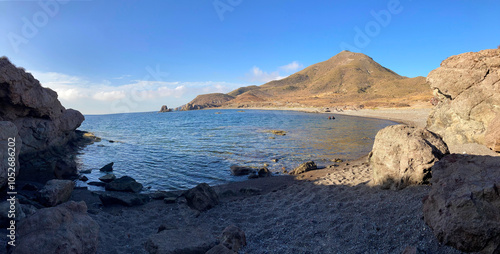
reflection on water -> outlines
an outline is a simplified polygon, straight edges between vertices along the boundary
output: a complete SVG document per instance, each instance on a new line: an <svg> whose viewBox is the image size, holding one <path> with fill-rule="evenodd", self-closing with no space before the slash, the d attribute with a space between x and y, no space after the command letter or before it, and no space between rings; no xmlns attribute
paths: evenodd
<svg viewBox="0 0 500 254"><path fill-rule="evenodd" d="M395 123L390 121L336 115L336 120L329 120L327 114L315 114L287 111L272 111L248 110L241 112L234 110L217 110L222 114L217 114L212 110L162 113L139 113L93 116L88 116L80 129L93 132L104 141L87 147L79 157L79 169L94 169L93 173L87 177L94 181L103 174L96 169L110 162L115 162L115 172L117 176L129 175L145 185L157 189L169 190L189 188L201 182L212 184L243 180L245 177L231 177L228 168L234 164L261 167L267 162L271 171L281 172L283 167L289 170L308 160L313 160L319 165L330 165L334 158L354 159L366 154L371 150L373 139L378 130ZM287 132L285 136L274 135L266 130L283 130ZM109 140L121 142L109 143ZM278 158L278 162L271 161Z"/></svg>

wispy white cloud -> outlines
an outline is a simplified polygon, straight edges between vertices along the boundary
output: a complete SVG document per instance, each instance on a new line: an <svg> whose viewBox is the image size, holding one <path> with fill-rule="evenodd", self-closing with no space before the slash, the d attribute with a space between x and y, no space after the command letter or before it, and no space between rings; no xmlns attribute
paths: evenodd
<svg viewBox="0 0 500 254"><path fill-rule="evenodd" d="M279 69L277 70L272 72L268 72L264 71L258 67L254 66L247 75L248 79L253 82L264 82L264 83L275 80L279 80L287 77L291 74L304 67L303 66L303 65L296 61L293 62L288 64L277 68ZM281 72L285 72L284 76Z"/></svg>
<svg viewBox="0 0 500 254"><path fill-rule="evenodd" d="M201 82L173 82L142 80L132 80L130 84L112 86L112 82L105 80L98 82L92 82L85 78L52 72L48 73L36 72L31 73L41 82L42 86L50 88L58 93L58 96L64 106L77 109L85 113L108 113L152 111L165 104L171 107L179 106L188 102L198 94L207 93L226 93L237 88L246 84L236 84L224 82L215 82L211 81Z"/></svg>
<svg viewBox="0 0 500 254"><path fill-rule="evenodd" d="M301 64L297 61L293 61L293 62L286 65L280 67L281 70L288 72L294 72L298 71L298 70L303 68L303 65Z"/></svg>

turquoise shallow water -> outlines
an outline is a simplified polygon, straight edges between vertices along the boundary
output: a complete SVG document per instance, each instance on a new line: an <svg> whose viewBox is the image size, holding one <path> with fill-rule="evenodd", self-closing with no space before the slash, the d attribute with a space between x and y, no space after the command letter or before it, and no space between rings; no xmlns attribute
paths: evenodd
<svg viewBox="0 0 500 254"><path fill-rule="evenodd" d="M88 177L95 181L104 174L96 170L110 162L114 162L114 173L118 176L129 175L151 189L174 190L190 188L201 182L216 184L244 180L247 178L230 176L230 165L253 166L262 167L265 163L269 163L269 169L275 172L281 172L283 167L290 170L306 161L312 160L321 166L331 165L334 158L355 159L368 153L371 149L374 137L379 130L396 123L384 120L335 115L336 120L329 120L327 114L315 114L289 111L247 110L240 112L236 110L201 110L192 111L161 113L154 112L106 115L87 115L85 121L79 129L92 132L101 137L102 141L86 147L78 157L79 170L94 169ZM276 136L266 130L283 130L287 132L287 136ZM278 159L277 164L271 159Z"/></svg>

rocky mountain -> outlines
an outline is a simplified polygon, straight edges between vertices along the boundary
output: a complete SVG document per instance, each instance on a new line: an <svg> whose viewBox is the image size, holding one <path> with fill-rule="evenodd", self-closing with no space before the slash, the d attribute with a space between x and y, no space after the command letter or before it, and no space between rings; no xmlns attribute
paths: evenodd
<svg viewBox="0 0 500 254"><path fill-rule="evenodd" d="M448 144L481 143L500 153L500 49L490 49L477 52L470 52L450 57L442 62L441 66L431 72L428 76L428 80L439 102L429 116L427 123L429 129L440 134Z"/></svg>
<svg viewBox="0 0 500 254"><path fill-rule="evenodd" d="M202 95L189 103L192 109L223 106L235 107L264 105L275 106L290 104L312 106L362 105L367 107L384 106L406 106L410 103L418 101L428 101L432 96L424 77L409 78L401 76L389 69L382 66L366 55L347 51L343 51L328 60L308 67L284 79L269 82L260 86L241 87L227 94L224 100L219 100L222 94ZM221 103L199 103L202 97L204 101L212 101Z"/></svg>
<svg viewBox="0 0 500 254"><path fill-rule="evenodd" d="M76 174L76 166L72 167L66 162L49 161L54 154L66 155L66 145L79 137L75 131L85 119L79 111L64 108L57 98L57 93L47 88L43 88L38 80L21 68L17 68L5 57L0 57L0 121L6 126L10 126L9 132L17 132L22 142L19 157L21 161L21 172L28 174L28 169L42 171L46 170L45 166L49 169L45 172L54 172L58 168L73 168ZM2 146L1 151L6 154L4 150L6 146Z"/></svg>

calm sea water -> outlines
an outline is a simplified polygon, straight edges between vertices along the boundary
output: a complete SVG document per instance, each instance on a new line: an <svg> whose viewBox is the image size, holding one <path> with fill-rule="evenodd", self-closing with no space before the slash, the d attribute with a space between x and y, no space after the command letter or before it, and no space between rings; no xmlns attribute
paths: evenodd
<svg viewBox="0 0 500 254"><path fill-rule="evenodd" d="M190 188L201 182L216 184L245 180L246 177L230 176L230 165L262 167L265 163L269 164L268 168L275 172L281 172L283 167L290 170L304 162L312 160L321 166L331 165L333 159L355 159L368 153L371 149L374 137L379 130L395 123L390 121L337 115L335 120L329 120L327 114L316 114L288 111L248 110L241 112L237 110L202 110L194 111L159 113L154 112L106 115L87 115L85 121L79 129L92 132L101 137L102 141L86 147L78 157L79 169L94 169L88 176L91 181L98 181L98 177L105 175L97 169L110 162L114 162L114 174L118 177L126 175L130 176L153 190L173 190ZM287 132L287 136L276 136L267 130L283 130ZM278 163L271 160L278 159Z"/></svg>

